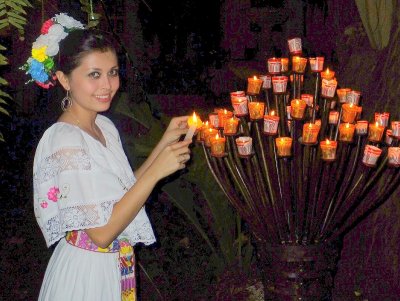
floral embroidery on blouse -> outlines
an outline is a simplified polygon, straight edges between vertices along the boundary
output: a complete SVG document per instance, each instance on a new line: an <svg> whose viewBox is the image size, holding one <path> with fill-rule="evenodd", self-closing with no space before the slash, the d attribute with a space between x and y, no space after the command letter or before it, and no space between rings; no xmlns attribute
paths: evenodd
<svg viewBox="0 0 400 301"><path fill-rule="evenodd" d="M47 193L47 199L55 203L58 201L58 200L67 198L67 195L70 189L68 184L64 184L62 188L62 192L59 191L61 190L57 187L56 186L50 187ZM45 209L46 208L48 207L48 203L47 200L43 199L42 199L40 203L40 206Z"/></svg>
<svg viewBox="0 0 400 301"><path fill-rule="evenodd" d="M58 200L58 196L60 193L60 192L59 188L54 186L55 187L51 187L47 193L47 195L48 199L54 202L57 202Z"/></svg>

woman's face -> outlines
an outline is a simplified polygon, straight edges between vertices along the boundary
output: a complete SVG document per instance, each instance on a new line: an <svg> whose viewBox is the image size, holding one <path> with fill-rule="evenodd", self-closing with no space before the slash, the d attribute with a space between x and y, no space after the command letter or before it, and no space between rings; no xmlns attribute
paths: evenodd
<svg viewBox="0 0 400 301"><path fill-rule="evenodd" d="M106 111L110 106L112 100L119 87L119 73L117 57L115 53L109 50L105 52L96 51L88 54L81 59L81 63L78 67L74 69L68 77L69 89L73 104L71 108L72 110L87 111L95 113Z"/></svg>

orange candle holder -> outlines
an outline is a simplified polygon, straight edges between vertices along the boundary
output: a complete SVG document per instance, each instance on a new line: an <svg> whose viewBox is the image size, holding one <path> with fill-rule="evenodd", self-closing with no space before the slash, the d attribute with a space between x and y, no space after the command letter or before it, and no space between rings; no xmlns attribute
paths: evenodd
<svg viewBox="0 0 400 301"><path fill-rule="evenodd" d="M381 155L382 151L380 148L370 145L366 145L364 151L362 162L367 166L371 167L375 167L379 157Z"/></svg>
<svg viewBox="0 0 400 301"><path fill-rule="evenodd" d="M222 157L226 155L225 152L225 144L226 138L218 136L220 135L218 134L215 135L217 136L210 137L211 151L211 155L215 157Z"/></svg>
<svg viewBox="0 0 400 301"><path fill-rule="evenodd" d="M260 93L261 87L263 83L263 81L255 76L254 77L248 78L247 94L252 95L257 95Z"/></svg>
<svg viewBox="0 0 400 301"><path fill-rule="evenodd" d="M339 141L348 142L352 142L355 130L355 124L343 123L339 125Z"/></svg>
<svg viewBox="0 0 400 301"><path fill-rule="evenodd" d="M312 72L322 72L323 68L324 61L324 57L310 57L309 60L310 64L310 68Z"/></svg>
<svg viewBox="0 0 400 301"><path fill-rule="evenodd" d="M374 123L369 124L369 130L368 139L373 142L380 142L382 139L383 134L385 127L378 124L380 123L376 122Z"/></svg>
<svg viewBox="0 0 400 301"><path fill-rule="evenodd" d="M327 161L334 161L336 158L337 141L331 141L328 139L324 141L322 141L321 140L320 145L322 156L322 160Z"/></svg>
<svg viewBox="0 0 400 301"><path fill-rule="evenodd" d="M347 93L351 91L351 89L349 88L340 88L342 89L337 89L337 92L336 90L339 100L340 103L346 103L347 95Z"/></svg>
<svg viewBox="0 0 400 301"><path fill-rule="evenodd" d="M277 155L280 157L286 157L291 156L292 138L288 137L279 137L275 139L277 150Z"/></svg>
<svg viewBox="0 0 400 301"><path fill-rule="evenodd" d="M218 111L218 120L219 128L224 128L225 121L233 116L233 112L225 109Z"/></svg>
<svg viewBox="0 0 400 301"><path fill-rule="evenodd" d="M331 70L330 71L328 67L326 70L321 72L321 77L324 79L328 80L332 80L334 78L335 74L335 72Z"/></svg>
<svg viewBox="0 0 400 301"><path fill-rule="evenodd" d="M295 55L297 54L298 55L302 53L302 42L301 38L297 37L292 38L288 39L288 45L290 53L290 54Z"/></svg>
<svg viewBox="0 0 400 301"><path fill-rule="evenodd" d="M239 121L239 119L235 117L232 116L232 117L225 120L224 123L224 134L227 135L235 135L237 132Z"/></svg>
<svg viewBox="0 0 400 301"><path fill-rule="evenodd" d="M293 58L292 56L292 71L296 73L304 73L307 63L307 58L303 58L298 56L294 56Z"/></svg>
<svg viewBox="0 0 400 301"><path fill-rule="evenodd" d="M199 134L200 140L204 141L205 136L205 132L210 128L209 123L209 121L204 122L206 123L203 122L203 125L200 131L200 136Z"/></svg>
<svg viewBox="0 0 400 301"><path fill-rule="evenodd" d="M345 123L352 123L354 122L359 111L359 107L357 105L349 104L348 105L347 103L342 105L342 121Z"/></svg>
<svg viewBox="0 0 400 301"><path fill-rule="evenodd" d="M400 147L388 147L388 165L395 167L399 167L400 165Z"/></svg>
<svg viewBox="0 0 400 301"><path fill-rule="evenodd" d="M281 59L279 58L275 58L275 57L273 58L269 58L267 61L267 68L269 73L272 74L280 74L281 72L281 64L282 66Z"/></svg>
<svg viewBox="0 0 400 301"><path fill-rule="evenodd" d="M289 69L289 59L287 58L281 58L281 72L284 73L282 72L287 72Z"/></svg>
<svg viewBox="0 0 400 301"><path fill-rule="evenodd" d="M294 119L302 119L304 115L305 111L307 105L305 101L301 99L293 99L291 102L291 117Z"/></svg>
<svg viewBox="0 0 400 301"><path fill-rule="evenodd" d="M302 142L305 144L315 144L317 141L318 135L320 128L321 127L314 123L306 123L303 125Z"/></svg>
<svg viewBox="0 0 400 301"><path fill-rule="evenodd" d="M235 115L238 116L243 116L248 115L248 101L246 96L239 96L237 97L231 99L231 100Z"/></svg>
<svg viewBox="0 0 400 301"><path fill-rule="evenodd" d="M252 153L252 138L247 136L242 136L244 137L239 137L236 139L236 143L239 155L242 156L250 156Z"/></svg>
<svg viewBox="0 0 400 301"><path fill-rule="evenodd" d="M218 134L218 130L217 129L209 128L209 129L205 131L204 136L204 142L205 146L210 147L211 145L211 143L210 138L216 136Z"/></svg>
<svg viewBox="0 0 400 301"><path fill-rule="evenodd" d="M276 135L278 131L279 122L280 118L279 116L276 116L274 111L270 111L272 112L269 115L265 115L264 118L264 126L263 130L264 134L269 135Z"/></svg>
<svg viewBox="0 0 400 301"><path fill-rule="evenodd" d="M265 104L262 102L249 102L248 105L250 118L251 120L255 120L262 119L264 115Z"/></svg>

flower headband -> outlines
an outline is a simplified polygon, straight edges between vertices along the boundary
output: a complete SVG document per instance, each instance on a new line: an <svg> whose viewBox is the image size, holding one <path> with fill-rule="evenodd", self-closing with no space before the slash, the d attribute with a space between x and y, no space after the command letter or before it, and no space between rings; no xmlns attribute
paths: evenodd
<svg viewBox="0 0 400 301"><path fill-rule="evenodd" d="M59 53L59 43L72 31L76 29L84 29L84 25L80 22L69 16L67 14L61 13L48 20L42 25L41 34L32 45L31 57L29 57L26 63L20 68L23 70L33 78L26 83L34 81L40 86L47 89L54 85L56 78L55 74L53 57Z"/></svg>

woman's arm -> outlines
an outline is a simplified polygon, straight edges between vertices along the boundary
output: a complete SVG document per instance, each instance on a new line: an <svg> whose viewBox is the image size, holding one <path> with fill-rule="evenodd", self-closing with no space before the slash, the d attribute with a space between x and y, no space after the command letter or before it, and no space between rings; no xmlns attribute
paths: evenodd
<svg viewBox="0 0 400 301"><path fill-rule="evenodd" d="M110 245L113 240L130 224L144 204L158 181L180 169L184 168L186 163L190 158L188 146L192 141L181 141L167 146L159 152L152 162L137 180L137 181L125 195L114 205L112 213L108 222L105 226L85 230L93 242L98 246L104 248Z"/></svg>
<svg viewBox="0 0 400 301"><path fill-rule="evenodd" d="M183 116L177 117L172 118L167 128L159 142L146 160L138 169L133 172L135 176L138 180L149 167L161 151L167 146L177 142L181 136L185 134L188 130L187 125L188 116Z"/></svg>

